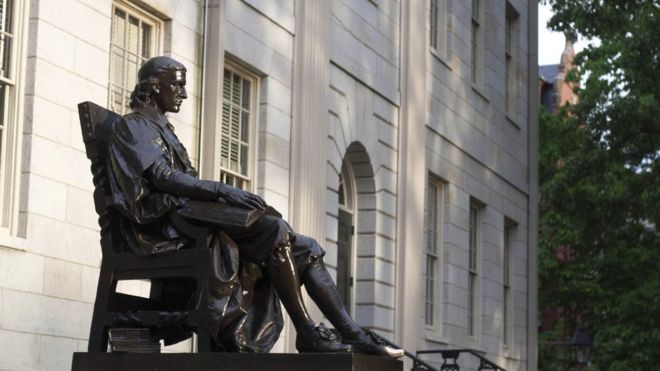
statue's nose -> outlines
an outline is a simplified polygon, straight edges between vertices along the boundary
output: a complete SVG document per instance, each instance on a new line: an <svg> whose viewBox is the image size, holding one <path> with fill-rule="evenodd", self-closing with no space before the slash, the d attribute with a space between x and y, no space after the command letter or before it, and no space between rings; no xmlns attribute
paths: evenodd
<svg viewBox="0 0 660 371"><path fill-rule="evenodd" d="M187 92L185 88L186 87L182 87L180 91L180 97L183 99L187 99L188 95L187 97Z"/></svg>

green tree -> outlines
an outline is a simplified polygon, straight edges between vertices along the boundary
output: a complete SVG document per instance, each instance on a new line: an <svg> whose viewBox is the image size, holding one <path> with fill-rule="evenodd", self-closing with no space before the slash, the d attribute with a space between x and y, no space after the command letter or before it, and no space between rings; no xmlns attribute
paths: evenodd
<svg viewBox="0 0 660 371"><path fill-rule="evenodd" d="M548 24L550 28L595 41L575 57L576 70L567 77L580 82L578 90L579 103L564 108L556 117L541 113L541 158L540 279L541 285L540 308L561 308L569 319L586 325L594 339L591 368L601 370L653 370L660 366L660 38L660 2L656 0L541 0L552 6L554 15ZM561 356L541 343L540 368L549 370L562 362ZM555 256L559 247L569 247L570 258L562 261ZM548 340L549 334L541 334L541 340Z"/></svg>

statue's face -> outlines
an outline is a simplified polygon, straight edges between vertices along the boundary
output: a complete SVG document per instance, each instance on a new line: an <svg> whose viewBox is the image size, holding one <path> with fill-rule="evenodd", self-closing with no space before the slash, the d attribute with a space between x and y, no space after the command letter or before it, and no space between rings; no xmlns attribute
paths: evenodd
<svg viewBox="0 0 660 371"><path fill-rule="evenodd" d="M187 98L187 93L185 88L186 82L185 70L168 70L159 76L159 85L158 83L159 92L154 97L158 108L163 112L179 112L180 106L183 100Z"/></svg>

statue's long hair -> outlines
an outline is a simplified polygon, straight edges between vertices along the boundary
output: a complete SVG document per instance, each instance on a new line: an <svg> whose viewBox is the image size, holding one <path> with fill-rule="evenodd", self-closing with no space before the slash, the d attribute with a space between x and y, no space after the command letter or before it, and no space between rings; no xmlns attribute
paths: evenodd
<svg viewBox="0 0 660 371"><path fill-rule="evenodd" d="M152 96L158 94L159 84L160 83L159 76L164 73L170 71L181 70L185 72L186 68L179 62L169 57L159 56L147 60L140 68L138 72L138 81L130 97L130 108L134 110L146 107L151 103Z"/></svg>
<svg viewBox="0 0 660 371"><path fill-rule="evenodd" d="M136 85L130 96L130 101L129 105L132 110L140 109L145 107L149 105L151 100L151 96L157 94L156 90L158 85L158 78L152 77L147 80L139 82Z"/></svg>

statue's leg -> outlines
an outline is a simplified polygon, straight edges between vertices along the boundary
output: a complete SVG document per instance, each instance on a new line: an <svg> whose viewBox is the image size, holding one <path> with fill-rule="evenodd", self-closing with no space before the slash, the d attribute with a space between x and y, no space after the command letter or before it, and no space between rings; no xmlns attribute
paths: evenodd
<svg viewBox="0 0 660 371"><path fill-rule="evenodd" d="M304 305L301 294L299 278L291 254L292 230L282 219L267 215L263 215L248 228L227 228L223 230L239 247L240 258L258 264L264 264L267 269L267 273L280 299L290 316L296 329L299 333L309 331L314 327L314 323L311 319Z"/></svg>
<svg viewBox="0 0 660 371"><path fill-rule="evenodd" d="M363 331L358 324L353 320L347 312L337 290L336 286L325 265L322 258L318 257L313 259L305 271L302 277L302 282L308 294L327 318L339 332L342 338L353 338Z"/></svg>
<svg viewBox="0 0 660 371"><path fill-rule="evenodd" d="M309 295L326 317L339 332L343 338L353 338L363 331L358 324L353 320L347 312L341 299L336 286L323 261L323 256L325 252L315 239L304 235L296 234L294 240L293 251L300 279Z"/></svg>
<svg viewBox="0 0 660 371"><path fill-rule="evenodd" d="M308 237L297 235L295 248L297 256L307 259L298 263L301 271L301 280L310 296L322 312L339 332L344 343L352 345L356 349L365 353L391 357L402 357L405 352L401 349L394 348L381 343L379 339L370 332L363 329L354 321L346 311L335 284L325 266L322 255L314 252L323 251L315 240Z"/></svg>
<svg viewBox="0 0 660 371"><path fill-rule="evenodd" d="M267 261L267 271L270 279L274 286L281 301L285 307L297 331L296 348L301 352L336 352L349 351L351 347L340 342L333 334L320 324L315 325L308 313L304 304L300 289L300 283L295 262L291 253L291 243L287 236L286 242L276 244L271 255Z"/></svg>
<svg viewBox="0 0 660 371"><path fill-rule="evenodd" d="M298 333L309 331L314 327L314 323L310 317L305 307L300 290L299 278L291 257L290 244L289 239L275 246L271 255L267 261L267 269L269 277L274 286L281 301L285 307Z"/></svg>

